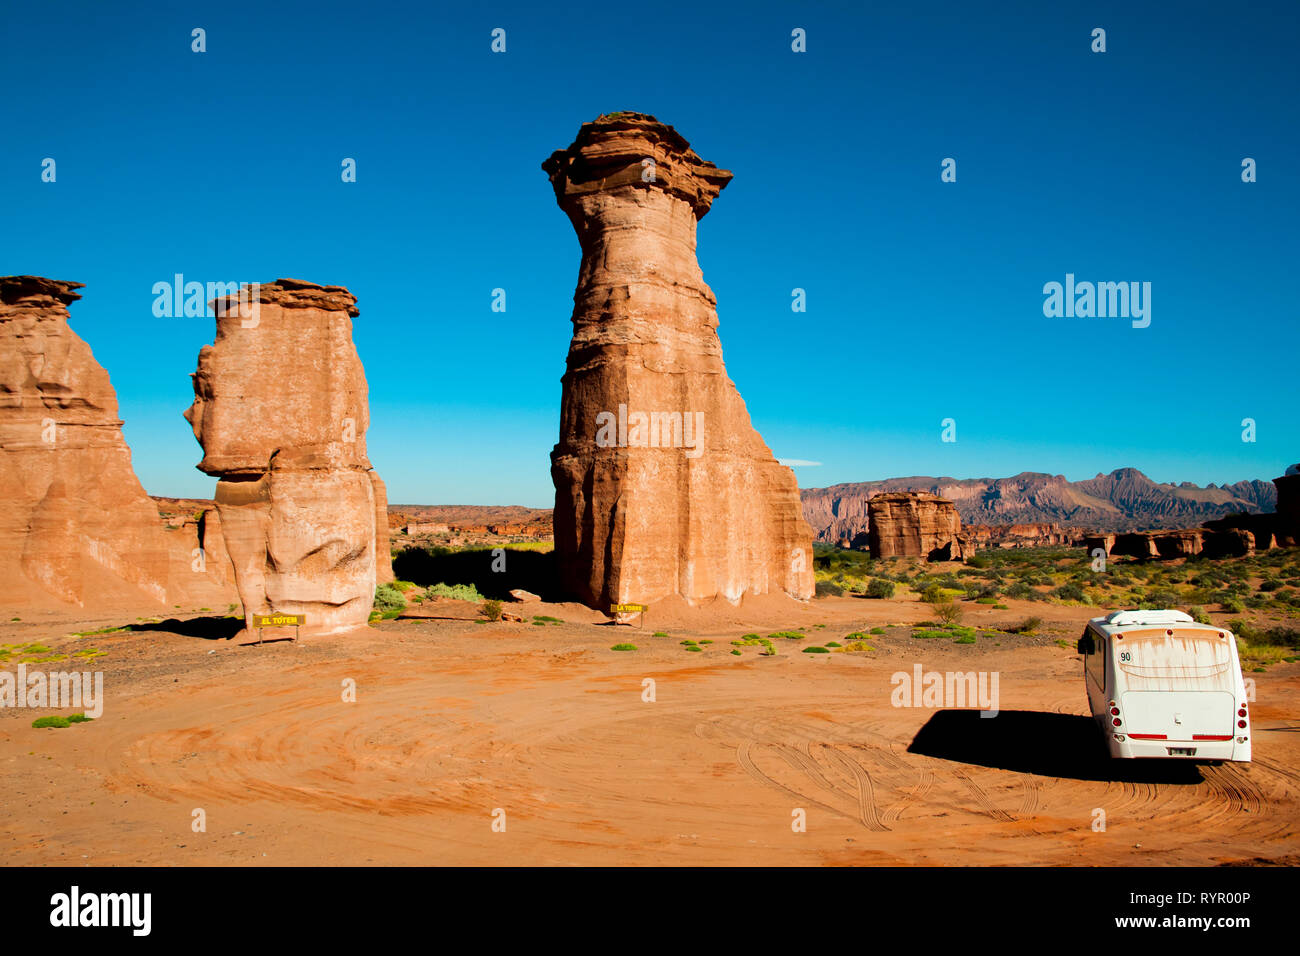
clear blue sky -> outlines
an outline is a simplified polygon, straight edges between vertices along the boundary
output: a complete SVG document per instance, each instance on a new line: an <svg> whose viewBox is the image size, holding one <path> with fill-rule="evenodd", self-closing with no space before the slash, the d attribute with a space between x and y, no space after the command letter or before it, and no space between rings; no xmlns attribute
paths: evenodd
<svg viewBox="0 0 1300 956"><path fill-rule="evenodd" d="M703 157L736 174L700 227L700 263L718 298L724 356L756 425L778 456L822 463L795 469L802 487L915 474L998 477L1032 469L1078 478L1133 465L1160 481L1269 479L1300 458L1297 294L1300 133L1296 3L701 4L682 14L647 4L343 4L313 3L4 3L6 128L0 155L0 270L85 282L71 322L113 377L138 475L152 494L208 496L214 481L192 468L202 455L183 418L199 347L213 338L212 318L155 319L151 286L178 273L202 281L267 281L283 275L347 287L359 298L355 334L371 388L370 454L396 502L551 505L548 453L555 441L579 246L538 164L602 111L642 110L678 127ZM1082 280L1152 282L1152 323L1043 317L1043 285L1070 272ZM808 313L791 314L792 288L807 289ZM340 182L342 158L358 160L358 182ZM957 183L939 182L943 158L957 159ZM1090 52L1092 28L1107 29L1107 53ZM207 53L191 53L191 28L207 30ZM1258 161L1258 183L1241 182L1242 158ZM490 52L492 28L507 30L507 53ZM792 28L806 29L808 53L790 51ZM958 442L940 442L940 421L955 418ZM57 160L57 183L40 182L43 158ZM489 311L495 287L507 289L507 312ZM1257 420L1258 442L1241 442L1244 417Z"/></svg>

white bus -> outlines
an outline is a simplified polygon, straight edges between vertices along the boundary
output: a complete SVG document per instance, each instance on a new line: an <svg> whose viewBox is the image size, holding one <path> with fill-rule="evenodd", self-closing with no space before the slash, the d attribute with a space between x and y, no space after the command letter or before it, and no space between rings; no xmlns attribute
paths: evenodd
<svg viewBox="0 0 1300 956"><path fill-rule="evenodd" d="M1195 623L1189 615L1173 610L1120 611L1090 620L1077 646L1084 659L1084 676L1091 712L1101 727L1112 758L1175 758L1206 762L1251 761L1250 725L1247 700L1234 635L1225 628Z"/></svg>

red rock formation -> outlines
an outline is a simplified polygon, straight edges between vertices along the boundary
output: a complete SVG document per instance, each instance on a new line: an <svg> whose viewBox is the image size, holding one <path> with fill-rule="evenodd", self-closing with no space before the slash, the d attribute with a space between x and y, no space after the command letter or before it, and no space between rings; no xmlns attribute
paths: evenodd
<svg viewBox="0 0 1300 956"><path fill-rule="evenodd" d="M563 385L560 439L551 456L556 495L554 522L556 550L564 586L588 605L605 610L611 603L654 602L673 594L692 602L782 591L801 600L812 597L811 530L802 518L794 473L778 464L750 422L746 406L724 370L715 301L696 260L696 224L733 175L701 159L674 129L644 114L617 112L583 125L574 143L542 164L577 233L583 254L572 319L574 328Z"/></svg>
<svg viewBox="0 0 1300 956"><path fill-rule="evenodd" d="M1106 555L1112 554L1118 536L1114 533L1102 533L1100 534L1085 534L1081 540L1081 545L1087 552L1090 557L1094 557L1094 552L1099 549Z"/></svg>
<svg viewBox="0 0 1300 956"><path fill-rule="evenodd" d="M204 590L212 581L191 573L185 543L166 538L158 512L133 471L130 452L123 438L115 393L106 371L96 362L88 345L71 330L67 305L79 299L81 284L31 276L0 277L0 484L4 489L0 511L0 603L7 607L57 606L61 601L87 607L166 606L188 600L196 594L221 597L221 588Z"/></svg>
<svg viewBox="0 0 1300 956"><path fill-rule="evenodd" d="M952 502L924 492L896 492L876 495L869 500L868 545L872 558L921 557L933 560L958 560L966 557L969 544L961 536L961 519Z"/></svg>
<svg viewBox="0 0 1300 956"><path fill-rule="evenodd" d="M989 548L1042 547L1069 544L1076 539L1077 533L1064 529L1056 522L1001 525L963 525L962 534L969 539L974 547Z"/></svg>
<svg viewBox="0 0 1300 956"><path fill-rule="evenodd" d="M1254 533L1242 528L1227 528L1220 530L1210 530L1205 532L1203 554L1210 558L1248 556L1254 554L1256 549Z"/></svg>
<svg viewBox="0 0 1300 956"><path fill-rule="evenodd" d="M1300 464L1294 464L1289 467L1284 475L1273 480L1277 490L1276 519L1273 530L1278 546L1300 546Z"/></svg>
<svg viewBox="0 0 1300 956"><path fill-rule="evenodd" d="M249 627L254 613L306 614L303 635L335 633L367 624L377 581L390 576L386 494L367 457L368 392L362 365L353 345L351 317L356 317L355 299L345 288L284 279L258 287L251 308L241 309L237 297L215 300L216 344L202 347L194 380L195 402L185 414L205 452L199 469L218 478L215 500Z"/></svg>

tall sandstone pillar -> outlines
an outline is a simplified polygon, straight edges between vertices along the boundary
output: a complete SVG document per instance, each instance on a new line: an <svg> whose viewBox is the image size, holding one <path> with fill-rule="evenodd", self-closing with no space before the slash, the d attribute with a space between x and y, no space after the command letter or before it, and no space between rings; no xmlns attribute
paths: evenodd
<svg viewBox="0 0 1300 956"><path fill-rule="evenodd" d="M582 126L573 144L543 162L558 201L576 229L582 256L572 319L574 330L564 375L560 437L551 457L556 496L554 516L555 544L563 586L585 603L603 610L616 603L649 603L677 595L690 603L782 592L801 600L813 596L811 529L803 518L795 475L777 462L751 423L744 403L723 364L715 299L696 260L696 224L733 175L701 159L674 129L642 113L614 113Z"/></svg>
<svg viewBox="0 0 1300 956"><path fill-rule="evenodd" d="M215 499L248 627L257 613L305 614L304 635L337 633L367 624L377 582L391 579L385 492L367 457L368 389L362 365L352 341L352 318L359 314L353 297L345 288L281 279L211 303L216 317L216 342L201 349L194 379L195 401L185 415L205 453L197 468L219 478Z"/></svg>

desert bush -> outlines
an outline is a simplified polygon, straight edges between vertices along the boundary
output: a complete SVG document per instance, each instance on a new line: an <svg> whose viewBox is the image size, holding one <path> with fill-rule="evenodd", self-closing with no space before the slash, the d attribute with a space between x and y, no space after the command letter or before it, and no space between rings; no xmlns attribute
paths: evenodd
<svg viewBox="0 0 1300 956"><path fill-rule="evenodd" d="M1179 603L1180 599L1177 593L1166 589L1154 589L1147 594L1143 602L1144 608L1161 609L1175 606Z"/></svg>
<svg viewBox="0 0 1300 956"><path fill-rule="evenodd" d="M936 615L945 625L956 624L963 615L963 609L952 598L942 594L938 599L931 602Z"/></svg>
<svg viewBox="0 0 1300 956"><path fill-rule="evenodd" d="M1082 602L1085 598L1083 590L1077 584L1067 583L1056 588L1050 593L1054 596L1061 600Z"/></svg>
<svg viewBox="0 0 1300 956"><path fill-rule="evenodd" d="M1191 606L1187 612L1197 623L1206 624L1211 624L1212 622L1209 616L1205 611L1203 607L1197 606Z"/></svg>
<svg viewBox="0 0 1300 956"><path fill-rule="evenodd" d="M425 589L425 597L437 596L479 603L485 598L479 593L474 585L468 584L448 585L441 582L430 586Z"/></svg>
<svg viewBox="0 0 1300 956"><path fill-rule="evenodd" d="M483 612L488 621L501 621L502 611L502 602L497 600L487 600L483 602Z"/></svg>
<svg viewBox="0 0 1300 956"><path fill-rule="evenodd" d="M1036 592L1027 584L1021 581L1016 581L1004 589L1004 596L1010 598L1023 600L1032 599Z"/></svg>
<svg viewBox="0 0 1300 956"><path fill-rule="evenodd" d="M386 613L392 611L400 611L406 608L406 602L400 590L389 584L378 585L375 591L373 609L381 613Z"/></svg>
<svg viewBox="0 0 1300 956"><path fill-rule="evenodd" d="M895 583L878 577L871 579L867 587L866 593L868 598L879 599L888 599L893 597L896 589Z"/></svg>
<svg viewBox="0 0 1300 956"><path fill-rule="evenodd" d="M1035 616L1031 616L1026 618L1020 623L1004 629L1006 631L1010 633L1021 634L1029 634L1034 632L1044 624L1041 619Z"/></svg>

